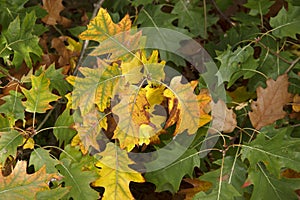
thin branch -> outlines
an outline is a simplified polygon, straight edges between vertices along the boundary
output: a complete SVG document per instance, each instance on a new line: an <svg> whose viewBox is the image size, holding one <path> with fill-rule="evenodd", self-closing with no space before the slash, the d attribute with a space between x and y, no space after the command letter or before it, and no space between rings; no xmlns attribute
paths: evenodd
<svg viewBox="0 0 300 200"><path fill-rule="evenodd" d="M85 40L82 47L80 56L73 73L73 75L77 75L79 66L82 64L83 59L85 55L85 52L88 46L89 42L89 40ZM97 14L100 8L104 2L106 0L99 0L98 3L94 4L94 9L91 19L93 19Z"/></svg>
<svg viewBox="0 0 300 200"><path fill-rule="evenodd" d="M285 72L286 73L290 72L292 69L297 63L298 61L299 63L300 57L299 57L293 61L289 67Z"/></svg>
<svg viewBox="0 0 300 200"><path fill-rule="evenodd" d="M212 4L222 18L226 21L233 26L235 26L235 23L230 20L230 18L229 18L220 10L215 1L216 0L210 0Z"/></svg>
<svg viewBox="0 0 300 200"><path fill-rule="evenodd" d="M292 62L287 60L281 56L276 52L273 51L268 47L261 42L260 41L256 43L260 44L259 45L268 51L272 54L279 58L280 59L284 62L288 64L292 64Z"/></svg>

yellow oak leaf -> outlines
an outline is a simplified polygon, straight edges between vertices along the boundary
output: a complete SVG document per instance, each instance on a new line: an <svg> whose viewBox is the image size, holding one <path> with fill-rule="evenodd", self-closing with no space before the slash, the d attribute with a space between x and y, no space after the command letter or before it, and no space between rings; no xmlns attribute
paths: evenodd
<svg viewBox="0 0 300 200"><path fill-rule="evenodd" d="M88 114L91 110L95 108L96 104L100 112L104 112L105 109L110 105L110 101L114 96L114 90L118 85L120 78L121 73L119 67L115 62L113 65L108 65L99 59L98 60L98 64L97 68L93 69L87 67L83 67L79 69L84 77L78 77L70 76L65 79L75 87L72 93L72 100L71 98L72 105L71 109L76 109L79 107L82 115Z"/></svg>
<svg viewBox="0 0 300 200"><path fill-rule="evenodd" d="M99 174L100 178L93 182L93 186L100 186L105 188L104 194L102 198L104 200L111 200L130 199L134 199L131 193L129 188L129 184L131 181L138 182L144 182L144 179L141 174L134 170L128 166L134 164L134 162L128 158L127 152L121 149L112 143L107 143L105 151L98 154L102 157L96 164L96 166L101 168Z"/></svg>
<svg viewBox="0 0 300 200"><path fill-rule="evenodd" d="M167 99L168 105L168 109L169 117L165 125L165 128L168 128L176 123L176 128L174 132L174 135L181 133L186 130L190 134L194 134L197 130L200 127L211 121L211 117L208 113L210 109L209 110L209 105L211 98L208 93L209 92L204 93L204 92L198 95L194 94L194 89L197 84L196 80L186 84L181 84L181 77L177 76L179 77L174 77L171 81L169 88L164 90L164 95Z"/></svg>
<svg viewBox="0 0 300 200"><path fill-rule="evenodd" d="M90 21L89 25L87 26L87 30L80 34L78 38L85 40L93 40L101 43L90 53L90 55L97 56L106 54L110 54L109 58L106 59L113 60L121 57L125 55L123 54L128 54L132 56L135 55L131 52L134 50L139 49L142 34L141 31L137 32L136 29L132 29L132 24L129 15L125 15L123 19L117 24L113 22L108 12L101 7L96 17Z"/></svg>
<svg viewBox="0 0 300 200"><path fill-rule="evenodd" d="M159 81L163 81L165 79L165 75L164 68L166 62L164 61L159 62L158 55L158 51L156 50L155 49L147 59L146 53L145 51L137 52L136 53L134 57L129 61L125 62L123 61L121 65L122 74L125 76L125 80L129 82L131 84L137 84L141 82L147 78L147 80Z"/></svg>
<svg viewBox="0 0 300 200"><path fill-rule="evenodd" d="M124 16L124 18L117 24L114 23L111 18L109 14L105 9L101 8L100 8L96 17L90 21L90 22L87 27L87 30L83 32L79 35L79 38L83 40L94 40L100 42L101 42L107 39L111 36L113 36L117 34L118 33L130 30L131 28L132 23L131 22L130 17L128 14Z"/></svg>
<svg viewBox="0 0 300 200"><path fill-rule="evenodd" d="M151 106L146 96L147 90L144 88L141 89L135 86L132 86L122 93L120 103L112 108L112 112L118 116L118 127L115 129L113 138L119 140L121 148L126 148L128 152L133 149L135 145L140 145L144 144L149 145L152 139L156 140L155 134L162 129L161 125L167 117L153 114L154 110L153 106Z"/></svg>

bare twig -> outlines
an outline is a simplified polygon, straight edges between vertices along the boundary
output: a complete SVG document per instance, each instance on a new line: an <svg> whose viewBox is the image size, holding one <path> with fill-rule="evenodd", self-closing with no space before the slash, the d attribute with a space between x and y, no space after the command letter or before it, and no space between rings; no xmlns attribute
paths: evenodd
<svg viewBox="0 0 300 200"><path fill-rule="evenodd" d="M88 46L89 42L89 40L85 40L82 47L80 56L73 73L73 75L76 75L78 73L78 69L79 67L82 63L83 59L85 55L85 52ZM100 8L104 2L106 0L99 0L98 3L94 4L94 9L91 19L93 19L97 14Z"/></svg>
<svg viewBox="0 0 300 200"><path fill-rule="evenodd" d="M281 56L276 52L273 51L261 42L260 41L256 43L260 44L259 45L268 51L272 54L274 55L283 61L288 64L292 64L292 62L287 60Z"/></svg>
<svg viewBox="0 0 300 200"><path fill-rule="evenodd" d="M299 62L300 58L299 56L298 58L293 61L289 67L285 72L286 73L290 72L290 71L296 64L297 63Z"/></svg>
<svg viewBox="0 0 300 200"><path fill-rule="evenodd" d="M230 18L229 18L220 10L215 1L216 0L210 0L212 4L222 18L226 21L233 26L235 26L235 23L230 20Z"/></svg>

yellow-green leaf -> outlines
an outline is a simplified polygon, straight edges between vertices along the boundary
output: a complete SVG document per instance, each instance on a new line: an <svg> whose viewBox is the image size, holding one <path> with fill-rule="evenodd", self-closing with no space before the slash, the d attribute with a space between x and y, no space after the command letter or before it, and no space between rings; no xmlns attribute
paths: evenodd
<svg viewBox="0 0 300 200"><path fill-rule="evenodd" d="M72 104L71 108L74 109L80 108L82 116L88 113L97 105L99 109L102 113L110 104L110 100L114 95L114 90L117 86L120 78L121 73L119 68L117 64L113 64L112 66L104 65L103 61L98 60L99 64L98 68L93 69L85 67L78 69L84 77L79 77L69 76L67 79L68 82L74 86L74 90L72 94L72 100L68 95L68 99L71 100Z"/></svg>
<svg viewBox="0 0 300 200"><path fill-rule="evenodd" d="M78 38L85 40L93 40L101 43L89 54L95 56L99 55L110 54L110 59L114 60L115 59L123 56L128 53L134 55L131 51L138 49L141 40L141 32L136 32L136 30L131 28L132 23L128 14L117 24L113 22L108 12L101 7L96 17L93 19L91 21L87 27L87 30L80 34Z"/></svg>
<svg viewBox="0 0 300 200"><path fill-rule="evenodd" d="M3 177L0 173L0 193L1 199L11 199L26 200L30 200L35 199L38 192L42 191L49 190L48 181L49 183L50 179L57 176L53 174L47 174L45 165L38 171L32 174L26 174L26 167L27 165L25 161L19 161L16 165L12 173L8 177Z"/></svg>
<svg viewBox="0 0 300 200"><path fill-rule="evenodd" d="M32 89L28 90L24 88L21 88L27 100L22 104L25 106L25 110L32 113L45 113L46 111L47 110L52 108L52 107L49 103L53 101L56 101L59 97L59 96L52 94L49 89L50 81L49 79L45 77L45 73L44 72L37 76L31 76Z"/></svg>
<svg viewBox="0 0 300 200"><path fill-rule="evenodd" d="M151 107L146 96L147 91L143 88L141 89L133 85L121 94L121 102L112 108L112 112L118 116L118 126L114 132L113 138L118 139L120 143L120 148L126 148L129 152L133 149L135 145L140 145L144 144L148 145L157 132L158 132L162 129L161 124L166 120L165 116L154 115L152 114L153 106Z"/></svg>
<svg viewBox="0 0 300 200"><path fill-rule="evenodd" d="M113 143L108 143L105 150L98 154L103 157L100 160L96 165L97 167L101 167L99 174L100 178L96 180L93 184L95 186L100 186L105 188L104 195L102 199L107 200L134 199L129 189L129 184L131 181L138 182L144 182L144 179L141 174L127 166L135 163L131 160L130 160L126 152L127 151L122 150Z"/></svg>

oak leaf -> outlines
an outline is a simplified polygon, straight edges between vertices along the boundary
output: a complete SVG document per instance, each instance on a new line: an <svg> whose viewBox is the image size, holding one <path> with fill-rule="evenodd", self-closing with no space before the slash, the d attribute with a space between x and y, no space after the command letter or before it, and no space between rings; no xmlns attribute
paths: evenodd
<svg viewBox="0 0 300 200"><path fill-rule="evenodd" d="M228 109L224 101L220 100L219 99L217 103L212 103L212 111L213 109L212 116L213 119L212 124L213 130L211 131L215 132L214 130L222 131L225 133L230 133L235 129L237 124L236 115L233 111L232 109Z"/></svg>
<svg viewBox="0 0 300 200"><path fill-rule="evenodd" d="M130 160L126 152L127 151L122 150L113 143L108 143L105 150L98 155L103 156L96 165L97 167L101 167L99 174L100 178L96 180L93 184L95 186L101 186L105 188L104 197L101 199L106 200L133 199L134 199L129 189L129 184L131 181L138 182L144 182L144 179L141 174L127 166L135 163L131 160Z"/></svg>
<svg viewBox="0 0 300 200"><path fill-rule="evenodd" d="M133 149L135 145L150 144L151 140L155 139L155 135L158 131L162 129L161 125L165 120L165 116L155 115L153 113L154 109L154 105L151 106L147 98L146 94L149 89L144 88L140 89L139 87L133 86L124 91L125 92L120 96L122 97L121 102L112 108L112 112L118 116L118 126L114 132L113 138L119 140L121 148L126 148L129 152ZM159 101L155 103L160 103Z"/></svg>
<svg viewBox="0 0 300 200"><path fill-rule="evenodd" d="M169 88L164 91L164 95L166 96L168 104L168 109L169 117L165 125L165 129L169 127L176 123L176 128L174 132L174 135L181 133L186 130L190 134L194 134L200 126L202 126L211 121L211 118L206 111L207 107L211 100L211 97L207 94L201 94L200 93L198 97L194 92L194 88L196 87L197 83L195 80L190 83L184 84L181 83L181 77L177 76L179 77L174 77L171 81Z"/></svg>
<svg viewBox="0 0 300 200"><path fill-rule="evenodd" d="M257 94L257 101L252 101L251 106L252 112L248 113L252 124L255 129L260 130L264 126L274 123L276 120L281 119L287 114L283 111L283 107L290 101L291 96L288 92L288 87L289 83L287 74L282 74L284 75L279 76L275 82L272 78L267 80L267 85L266 90L259 86L256 90Z"/></svg>
<svg viewBox="0 0 300 200"><path fill-rule="evenodd" d="M37 76L31 76L32 87L30 90L24 89L26 88L21 88L22 91L27 100L23 102L26 111L34 113L45 113L46 111L47 110L52 108L52 107L49 103L53 101L56 101L59 97L59 96L52 94L49 90L50 80L46 77L44 72Z"/></svg>
<svg viewBox="0 0 300 200"><path fill-rule="evenodd" d="M43 18L42 19L43 22L49 25L56 25L57 23L61 24L65 26L69 26L71 24L71 20L68 19L60 15L60 12L64 10L64 7L62 3L62 0L43 0L43 7L48 13L48 15Z"/></svg>
<svg viewBox="0 0 300 200"><path fill-rule="evenodd" d="M55 178L58 176L54 174L47 174L45 165L39 170L33 174L26 174L26 165L27 165L25 161L18 161L13 171L10 175L6 177L0 176L0 189L1 199L35 199L38 192L43 191L49 190L48 182L49 182L51 178Z"/></svg>
<svg viewBox="0 0 300 200"><path fill-rule="evenodd" d="M132 60L125 62L123 61L121 65L122 74L125 75L125 80L129 82L131 84L137 84L141 82L145 77L150 78L157 81L163 81L165 78L164 65L165 67L166 62L164 61L159 62L158 55L158 51L154 50L149 57L146 56L146 52L145 51L137 52L136 53Z"/></svg>
<svg viewBox="0 0 300 200"><path fill-rule="evenodd" d="M110 54L110 59L115 59L124 55L128 53L133 55L132 50L138 49L140 44L141 32L137 32L133 29L131 29L132 24L129 15L125 15L123 19L117 24L113 22L108 12L101 7L96 17L90 21L89 25L87 26L87 30L83 32L78 37L83 40L93 40L101 43L89 54L95 56L99 55Z"/></svg>
<svg viewBox="0 0 300 200"><path fill-rule="evenodd" d="M93 69L85 67L79 69L80 73L85 77L80 77L70 76L66 79L70 84L74 86L74 90L72 94L72 99L69 99L72 101L71 108L76 110L78 106L79 107L83 115L89 113L94 107L96 104L98 107L100 112L102 112L110 105L110 101L114 94L114 90L117 86L120 78L121 73L119 68L117 64L113 64L112 66L106 64L102 61L98 59L98 64L97 68Z"/></svg>

